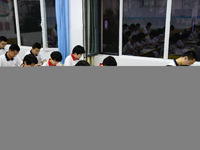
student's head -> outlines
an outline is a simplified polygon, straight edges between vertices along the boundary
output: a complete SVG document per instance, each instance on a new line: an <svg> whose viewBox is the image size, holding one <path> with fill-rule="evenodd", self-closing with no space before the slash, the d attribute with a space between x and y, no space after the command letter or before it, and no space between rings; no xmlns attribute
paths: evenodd
<svg viewBox="0 0 200 150"><path fill-rule="evenodd" d="M131 38L131 43L133 44L137 42L139 37L137 36L139 35L133 35Z"/></svg>
<svg viewBox="0 0 200 150"><path fill-rule="evenodd" d="M5 47L7 44L8 39L4 36L0 36L0 49L6 48Z"/></svg>
<svg viewBox="0 0 200 150"><path fill-rule="evenodd" d="M17 44L13 44L9 47L8 54L10 58L12 58L16 57L18 54L20 50L20 48Z"/></svg>
<svg viewBox="0 0 200 150"><path fill-rule="evenodd" d="M39 43L34 43L32 47L32 55L33 53L36 57L40 51L41 47L41 44Z"/></svg>
<svg viewBox="0 0 200 150"><path fill-rule="evenodd" d="M149 21L149 23L147 23L146 28L149 29L150 29L152 25Z"/></svg>
<svg viewBox="0 0 200 150"><path fill-rule="evenodd" d="M140 24L138 23L137 22L136 27L139 31L140 27Z"/></svg>
<svg viewBox="0 0 200 150"><path fill-rule="evenodd" d="M90 64L86 61L85 60L81 60L74 66L90 66Z"/></svg>
<svg viewBox="0 0 200 150"><path fill-rule="evenodd" d="M79 45L78 45L76 46L75 46L72 52L73 55L76 60L77 58L77 60L81 58L82 54L86 52L85 51L83 47Z"/></svg>
<svg viewBox="0 0 200 150"><path fill-rule="evenodd" d="M117 66L117 63L114 57L110 56L106 57L103 61L103 66Z"/></svg>
<svg viewBox="0 0 200 150"><path fill-rule="evenodd" d="M24 67L34 67L38 62L37 58L32 54L28 54L30 55L26 55L23 60L23 63Z"/></svg>
<svg viewBox="0 0 200 150"><path fill-rule="evenodd" d="M182 56L182 61L183 59L182 64L182 65L187 66L189 66L193 64L197 59L196 55L194 51L189 51L185 52Z"/></svg>
<svg viewBox="0 0 200 150"><path fill-rule="evenodd" d="M129 27L128 24L123 24L123 30L127 29Z"/></svg>
<svg viewBox="0 0 200 150"><path fill-rule="evenodd" d="M59 51L55 51L51 53L50 58L51 64L55 66L60 62L62 61L62 55Z"/></svg>

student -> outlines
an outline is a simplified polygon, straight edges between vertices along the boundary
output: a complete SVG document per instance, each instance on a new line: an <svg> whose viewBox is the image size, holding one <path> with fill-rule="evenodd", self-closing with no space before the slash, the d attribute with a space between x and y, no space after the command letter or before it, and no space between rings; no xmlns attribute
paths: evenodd
<svg viewBox="0 0 200 150"><path fill-rule="evenodd" d="M36 57L32 54L29 54L25 56L23 60L23 65L20 66L22 67L35 67L38 63L38 61Z"/></svg>
<svg viewBox="0 0 200 150"><path fill-rule="evenodd" d="M5 47L7 44L8 39L6 37L2 36L0 36L0 55L2 55L6 53Z"/></svg>
<svg viewBox="0 0 200 150"><path fill-rule="evenodd" d="M182 56L177 59L172 61L172 62L167 65L168 66L189 66L193 64L197 59L196 55L194 51L187 51L189 52L185 52Z"/></svg>
<svg viewBox="0 0 200 150"><path fill-rule="evenodd" d="M137 42L138 38L138 36L137 35L133 35L129 42L123 47L123 54L126 55L133 55L135 51L136 46L135 43Z"/></svg>
<svg viewBox="0 0 200 150"><path fill-rule="evenodd" d="M20 50L19 46L16 44L14 44L10 46L8 52L7 52L3 55L0 56L0 67L16 67L14 66L20 67L22 64L22 60L18 57L20 56L17 56Z"/></svg>
<svg viewBox="0 0 200 150"><path fill-rule="evenodd" d="M90 66L90 64L86 61L85 60L81 60L74 66Z"/></svg>
<svg viewBox="0 0 200 150"><path fill-rule="evenodd" d="M74 48L71 55L67 56L64 63L64 66L75 66L77 63L81 58L83 53L85 53L85 51L83 47L79 45L78 45L75 47Z"/></svg>
<svg viewBox="0 0 200 150"><path fill-rule="evenodd" d="M152 25L150 22L148 23L147 23L145 28L143 29L143 33L148 34L150 33L150 29Z"/></svg>
<svg viewBox="0 0 200 150"><path fill-rule="evenodd" d="M35 55L35 56L38 60L38 65L41 66L47 61L45 57L41 54L40 49L41 51L41 44L39 43L34 43L31 50L26 53L25 55L31 54Z"/></svg>
<svg viewBox="0 0 200 150"><path fill-rule="evenodd" d="M100 66L117 66L117 63L114 57L110 56L106 57L103 61L103 63L100 63L99 67Z"/></svg>
<svg viewBox="0 0 200 150"><path fill-rule="evenodd" d="M55 51L51 53L50 58L47 62L46 62L41 66L62 66L62 64L60 63L62 60L62 55L59 51Z"/></svg>

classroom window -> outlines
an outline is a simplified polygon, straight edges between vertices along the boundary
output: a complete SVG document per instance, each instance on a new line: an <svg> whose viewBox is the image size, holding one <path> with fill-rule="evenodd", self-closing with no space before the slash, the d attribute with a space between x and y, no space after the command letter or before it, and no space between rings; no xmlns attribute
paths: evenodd
<svg viewBox="0 0 200 150"><path fill-rule="evenodd" d="M46 8L47 24L47 29L48 43L48 47L51 48L57 48L58 46L57 31L56 15L55 10L55 0L46 0Z"/></svg>
<svg viewBox="0 0 200 150"><path fill-rule="evenodd" d="M7 0L9 1L1 0L0 1L0 35L2 36L6 36L8 39L8 44L14 43L17 44L17 40L16 29L15 20L14 5L13 0Z"/></svg>
<svg viewBox="0 0 200 150"><path fill-rule="evenodd" d="M103 44L102 53L115 54L119 55L119 0L103 0L102 2L103 20L102 18L103 24L102 22L103 27L102 31L103 37Z"/></svg>
<svg viewBox="0 0 200 150"><path fill-rule="evenodd" d="M176 1L174 0L172 4L171 26L170 36L169 55L169 59L174 59L179 57L185 52L189 50L193 50L197 53L198 61L200 60L199 56L200 56L199 42L200 36L200 25L199 27L200 19L199 20L200 12L200 1L198 0L192 0L194 1L188 0L182 0Z"/></svg>
<svg viewBox="0 0 200 150"><path fill-rule="evenodd" d="M154 1L154 0L145 1L143 0L142 3L143 6L149 6L147 7L140 7L141 5L141 1L135 0L124 0L123 25L123 39L122 46L123 44L122 54L124 55L137 56L146 57L163 58L164 46L164 35L166 19L166 12L167 0ZM155 7L155 4L159 5L159 7Z"/></svg>
<svg viewBox="0 0 200 150"><path fill-rule="evenodd" d="M40 0L20 0L16 1L18 2L19 20L21 37L22 41L21 40L23 46L32 46L34 42L42 43L42 38L41 21L40 3Z"/></svg>

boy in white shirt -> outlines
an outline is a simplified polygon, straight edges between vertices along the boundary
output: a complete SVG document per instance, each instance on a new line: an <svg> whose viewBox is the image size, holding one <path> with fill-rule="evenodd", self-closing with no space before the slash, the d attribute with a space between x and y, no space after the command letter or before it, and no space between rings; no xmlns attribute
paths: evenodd
<svg viewBox="0 0 200 150"><path fill-rule="evenodd" d="M25 55L31 54L35 55L35 56L38 60L38 65L41 66L47 61L45 57L41 54L40 49L41 51L41 44L39 43L34 43L31 50L26 53Z"/></svg>
<svg viewBox="0 0 200 150"><path fill-rule="evenodd" d="M20 50L19 46L16 44L14 44L10 46L8 52L6 52L6 54L0 56L0 67L20 67L22 65L22 61L19 56L17 56Z"/></svg>
<svg viewBox="0 0 200 150"><path fill-rule="evenodd" d="M173 62L171 62L166 66L189 66L193 64L197 59L196 55L194 51L189 51L187 52L186 52L180 57L177 59L171 61Z"/></svg>
<svg viewBox="0 0 200 150"><path fill-rule="evenodd" d="M51 53L50 58L47 62L46 62L41 66L62 66L62 64L60 63L62 60L62 55L59 51L55 51Z"/></svg>
<svg viewBox="0 0 200 150"><path fill-rule="evenodd" d="M26 55L23 60L23 65L20 66L22 67L34 67L38 64L38 60L37 59L33 54L28 54L30 55Z"/></svg>
<svg viewBox="0 0 200 150"><path fill-rule="evenodd" d="M64 66L74 66L79 62L77 61L82 60L82 54L86 53L85 52L84 48L82 46L78 45L75 47L74 48L71 55L67 56L64 63Z"/></svg>
<svg viewBox="0 0 200 150"><path fill-rule="evenodd" d="M0 36L0 55L2 55L6 53L5 47L7 44L8 39L6 37L2 36Z"/></svg>

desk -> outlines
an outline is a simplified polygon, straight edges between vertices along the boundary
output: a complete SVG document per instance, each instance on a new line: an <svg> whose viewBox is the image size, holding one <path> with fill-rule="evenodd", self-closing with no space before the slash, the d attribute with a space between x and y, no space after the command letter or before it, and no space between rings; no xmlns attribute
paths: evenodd
<svg viewBox="0 0 200 150"><path fill-rule="evenodd" d="M145 56L152 53L152 52L157 51L161 49L161 47L157 47L159 48L156 48L152 49L154 48L148 49L150 48L144 48L142 51L141 49L141 53L137 56Z"/></svg>

